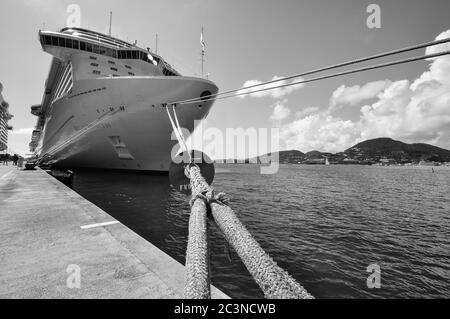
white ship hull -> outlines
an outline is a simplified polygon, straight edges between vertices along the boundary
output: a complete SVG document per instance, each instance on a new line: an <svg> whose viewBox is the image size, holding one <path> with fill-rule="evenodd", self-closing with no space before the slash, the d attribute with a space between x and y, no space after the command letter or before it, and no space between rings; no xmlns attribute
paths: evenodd
<svg viewBox="0 0 450 319"><path fill-rule="evenodd" d="M78 81L71 94L51 104L51 115L46 121L38 148L39 157L43 159L42 163L55 166L150 171L168 171L171 160L171 153L177 142L171 138L173 130L164 104L199 97L205 90L215 94L218 89L211 81L193 77L136 76L132 77L108 77ZM194 104L176 106L180 126L192 132L194 128L194 122L204 119L208 114L213 102L212 100Z"/></svg>

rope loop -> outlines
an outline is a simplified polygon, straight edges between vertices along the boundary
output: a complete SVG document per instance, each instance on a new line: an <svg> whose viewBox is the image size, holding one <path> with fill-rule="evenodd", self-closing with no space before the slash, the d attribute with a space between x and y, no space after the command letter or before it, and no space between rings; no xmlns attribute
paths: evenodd
<svg viewBox="0 0 450 319"><path fill-rule="evenodd" d="M211 188L209 191L202 192L196 194L191 198L190 203L191 208L192 208L195 202L195 201L199 199L204 201L208 208L210 207L213 202L222 206L229 205L230 201L230 200L226 193L221 192L216 195L214 189Z"/></svg>

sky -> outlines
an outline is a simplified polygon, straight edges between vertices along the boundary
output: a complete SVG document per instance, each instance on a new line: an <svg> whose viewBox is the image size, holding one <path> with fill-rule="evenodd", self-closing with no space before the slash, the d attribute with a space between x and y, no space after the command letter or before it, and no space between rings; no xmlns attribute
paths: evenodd
<svg viewBox="0 0 450 319"><path fill-rule="evenodd" d="M137 40L140 47L155 47L155 33L159 36L158 53L184 75L199 75L201 69L200 58L200 31L203 25L206 45L205 71L222 91L233 89L357 58L450 36L450 1L446 0L304 0L267 1L263 0L134 0L125 1L105 0L96 1L78 0L1 0L0 41L2 45L0 64L0 81L4 86L3 96L10 104L10 111L15 117L10 123L14 128L9 137L10 151L26 154L36 118L30 114L30 106L41 102L44 86L52 57L42 51L37 36L39 29L56 30L65 27L68 15L67 8L73 2L81 7L82 27L108 33L109 11L113 12L112 35L131 42ZM365 139L381 137L389 137L407 142L423 142L450 149L450 56L424 61L296 86L288 89L217 101L204 126L224 130L228 128L280 128L280 149L296 149L305 152L315 150L333 152L340 152ZM371 15L366 8L373 2L380 7L381 28L368 28L367 19ZM443 46L427 48L428 53L444 50ZM423 48L408 55L425 55Z"/></svg>

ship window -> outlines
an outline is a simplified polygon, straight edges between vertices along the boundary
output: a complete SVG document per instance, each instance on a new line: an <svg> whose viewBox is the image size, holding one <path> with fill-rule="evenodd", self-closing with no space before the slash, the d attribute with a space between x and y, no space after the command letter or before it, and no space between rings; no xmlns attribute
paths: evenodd
<svg viewBox="0 0 450 319"><path fill-rule="evenodd" d="M100 65L96 63L92 63L89 65L96 67L98 67Z"/></svg>
<svg viewBox="0 0 450 319"><path fill-rule="evenodd" d="M138 53L140 52L136 51L133 51L133 59L139 59L139 54Z"/></svg>
<svg viewBox="0 0 450 319"><path fill-rule="evenodd" d="M106 55L107 49L104 47L100 46L99 49L100 54L102 55Z"/></svg>
<svg viewBox="0 0 450 319"><path fill-rule="evenodd" d="M132 55L131 51L126 51L126 58L128 59L132 59Z"/></svg>
<svg viewBox="0 0 450 319"><path fill-rule="evenodd" d="M97 70L94 70L93 73L95 74L99 74L97 75L101 74L101 72Z"/></svg>
<svg viewBox="0 0 450 319"><path fill-rule="evenodd" d="M59 46L64 47L66 46L66 39L64 38L59 38Z"/></svg>
<svg viewBox="0 0 450 319"><path fill-rule="evenodd" d="M81 50L85 51L86 49L86 43L84 42L80 42L80 50Z"/></svg>
<svg viewBox="0 0 450 319"><path fill-rule="evenodd" d="M77 40L73 40L73 49L77 49L78 51L79 47L79 41Z"/></svg>
<svg viewBox="0 0 450 319"><path fill-rule="evenodd" d="M128 69L132 69L132 67L128 65L126 65L124 66Z"/></svg>
<svg viewBox="0 0 450 319"><path fill-rule="evenodd" d="M99 54L100 50L99 46L97 45L93 45L93 53Z"/></svg>
<svg viewBox="0 0 450 319"><path fill-rule="evenodd" d="M118 69L116 68L111 67L110 69L114 71L118 71Z"/></svg>
<svg viewBox="0 0 450 319"><path fill-rule="evenodd" d="M108 60L109 65L110 64L113 64L114 66L115 62L113 61Z"/></svg>
<svg viewBox="0 0 450 319"><path fill-rule="evenodd" d="M106 48L106 55L112 57L113 55L113 50L109 48Z"/></svg>
<svg viewBox="0 0 450 319"><path fill-rule="evenodd" d="M128 72L129 75L134 76L135 74L131 72Z"/></svg>
<svg viewBox="0 0 450 319"><path fill-rule="evenodd" d="M93 44L87 43L86 44L86 51L91 52L93 52L92 45ZM94 57L90 57L91 59ZM94 59L96 59L95 57Z"/></svg>
<svg viewBox="0 0 450 319"><path fill-rule="evenodd" d="M44 36L46 46L47 45L51 45L52 43L52 41L51 36Z"/></svg>
<svg viewBox="0 0 450 319"><path fill-rule="evenodd" d="M72 48L73 47L73 43L71 42L74 42L70 39L66 39L66 47L68 48Z"/></svg>
<svg viewBox="0 0 450 319"><path fill-rule="evenodd" d="M53 46L57 46L59 45L58 40L58 38L53 36L52 35L51 40Z"/></svg>

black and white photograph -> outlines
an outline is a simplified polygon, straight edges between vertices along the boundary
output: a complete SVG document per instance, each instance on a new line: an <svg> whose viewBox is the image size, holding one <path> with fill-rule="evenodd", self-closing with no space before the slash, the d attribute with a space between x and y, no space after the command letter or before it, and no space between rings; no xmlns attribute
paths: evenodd
<svg viewBox="0 0 450 319"><path fill-rule="evenodd" d="M282 305L302 305L325 299L450 299L450 0L131 0L0 0L0 299L5 300L128 300L145 299L155 305L166 302L165 318L259 317L288 318Z"/></svg>

